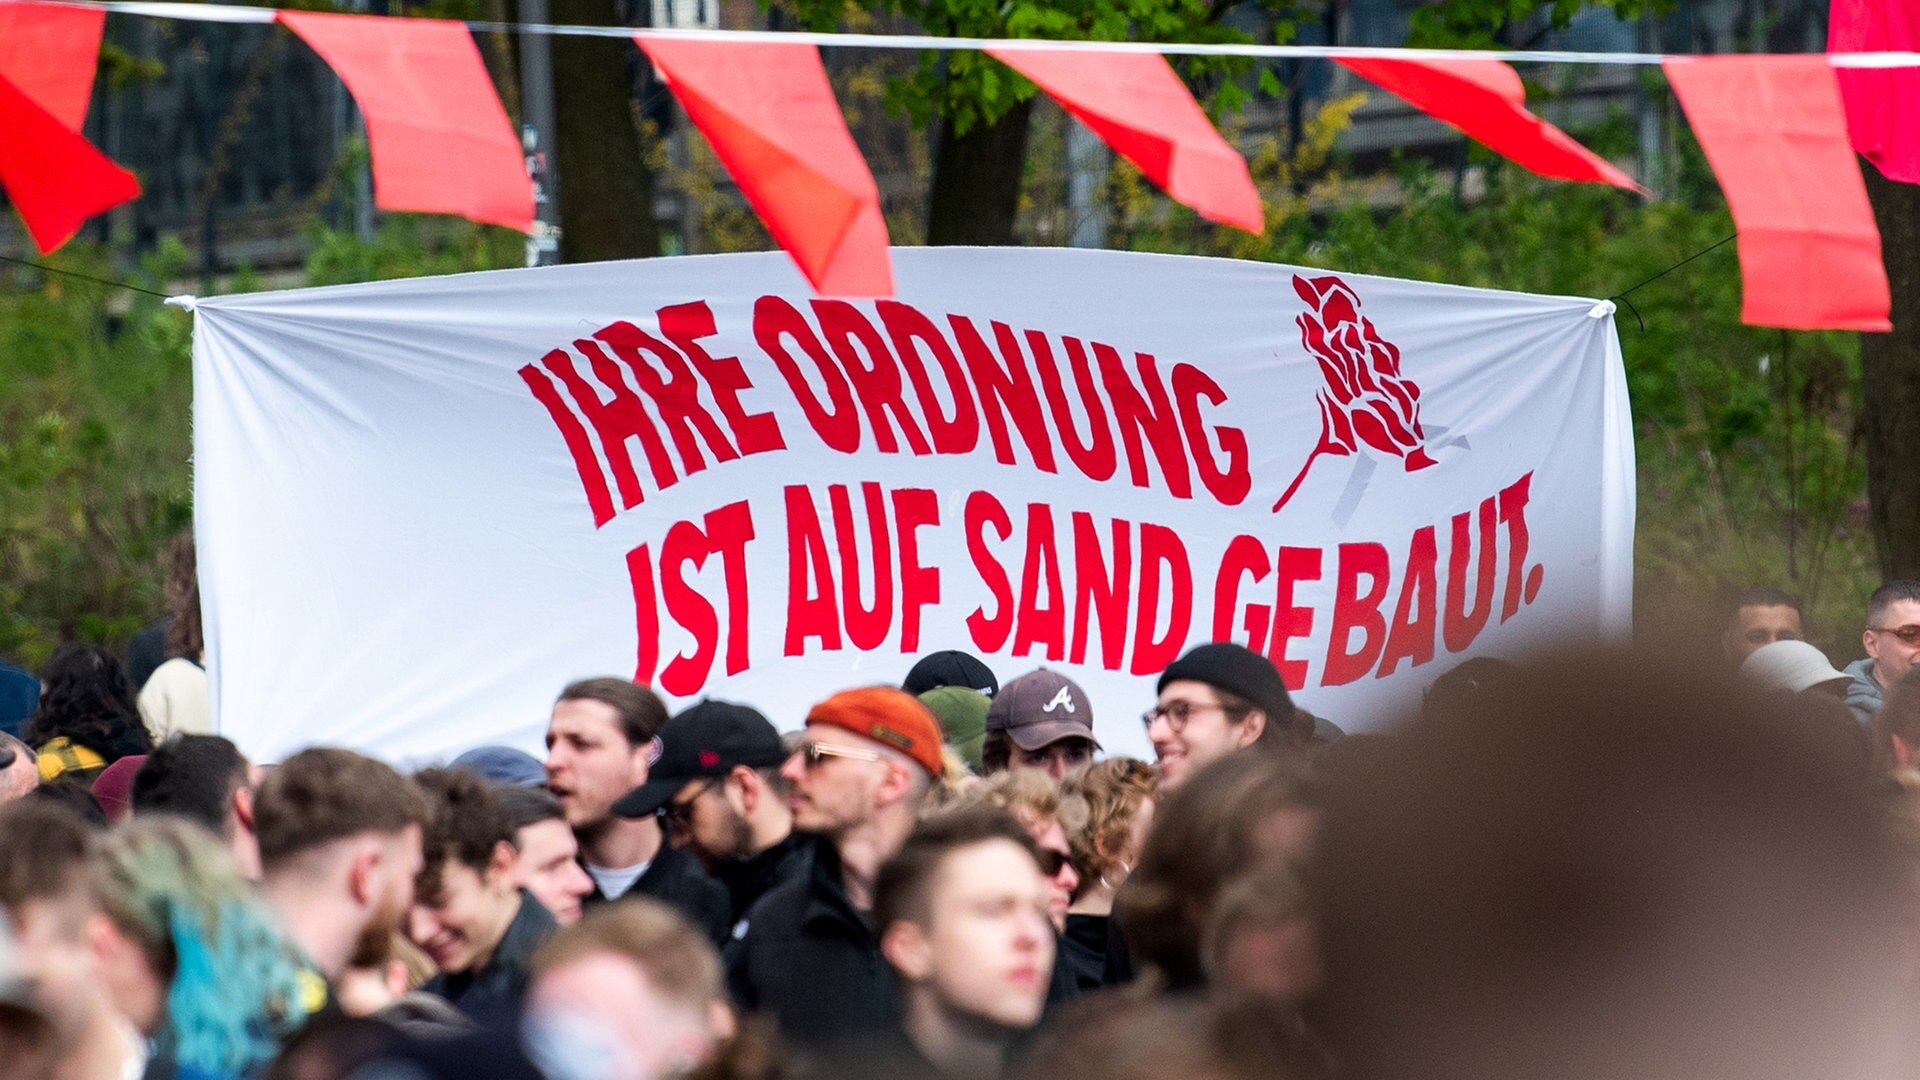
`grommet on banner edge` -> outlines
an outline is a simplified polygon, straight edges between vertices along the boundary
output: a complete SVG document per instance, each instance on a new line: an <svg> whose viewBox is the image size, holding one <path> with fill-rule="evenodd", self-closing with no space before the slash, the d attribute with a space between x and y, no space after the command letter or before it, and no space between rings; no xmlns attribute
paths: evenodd
<svg viewBox="0 0 1920 1080"><path fill-rule="evenodd" d="M191 294L181 294L166 298L163 304L191 312L195 311L197 307L197 297Z"/></svg>
<svg viewBox="0 0 1920 1080"><path fill-rule="evenodd" d="M1590 318L1598 319L1608 317L1615 313L1617 306L1611 299L1598 301L1587 313Z"/></svg>

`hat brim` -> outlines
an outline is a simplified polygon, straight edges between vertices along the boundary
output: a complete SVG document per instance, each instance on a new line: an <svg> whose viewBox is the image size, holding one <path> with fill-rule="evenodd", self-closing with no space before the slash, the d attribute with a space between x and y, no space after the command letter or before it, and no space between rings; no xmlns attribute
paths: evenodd
<svg viewBox="0 0 1920 1080"><path fill-rule="evenodd" d="M1027 752L1035 752L1067 738L1080 738L1091 742L1095 750L1104 750L1087 726L1070 721L1043 721L1043 722L1005 729L1010 740L1020 749Z"/></svg>
<svg viewBox="0 0 1920 1080"><path fill-rule="evenodd" d="M649 781L625 795L613 805L612 812L618 816L630 819L644 819L657 813L687 781L683 779L669 778L656 778Z"/></svg>

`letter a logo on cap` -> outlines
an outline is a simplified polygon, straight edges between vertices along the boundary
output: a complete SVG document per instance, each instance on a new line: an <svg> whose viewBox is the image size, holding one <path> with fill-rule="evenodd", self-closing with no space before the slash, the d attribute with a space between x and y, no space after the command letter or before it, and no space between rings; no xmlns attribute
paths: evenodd
<svg viewBox="0 0 1920 1080"><path fill-rule="evenodd" d="M1073 700L1070 687L1063 685L1057 691L1051 700L1042 707L1042 712L1051 713L1062 706L1070 714L1077 712L1077 706Z"/></svg>

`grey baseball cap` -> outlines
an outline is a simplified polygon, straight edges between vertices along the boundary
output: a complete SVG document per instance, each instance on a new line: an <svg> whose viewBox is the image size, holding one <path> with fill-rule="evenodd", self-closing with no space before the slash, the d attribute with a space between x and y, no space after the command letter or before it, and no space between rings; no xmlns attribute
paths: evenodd
<svg viewBox="0 0 1920 1080"><path fill-rule="evenodd" d="M986 731L1003 731L1022 751L1033 752L1066 738L1084 738L1101 748L1092 731L1093 717L1090 701L1080 686L1057 672L1042 668L1005 683L994 697L986 717Z"/></svg>

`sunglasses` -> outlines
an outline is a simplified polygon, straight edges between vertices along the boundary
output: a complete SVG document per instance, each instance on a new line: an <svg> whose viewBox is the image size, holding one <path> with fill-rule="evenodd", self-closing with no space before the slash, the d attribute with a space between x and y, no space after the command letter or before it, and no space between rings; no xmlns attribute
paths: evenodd
<svg viewBox="0 0 1920 1080"><path fill-rule="evenodd" d="M1043 876L1050 878L1057 877L1069 862L1069 857L1065 854L1056 850L1048 849L1041 849L1036 853Z"/></svg>
<svg viewBox="0 0 1920 1080"><path fill-rule="evenodd" d="M1890 634L1896 637L1903 643L1911 646L1920 644L1920 625L1914 624L1908 624L1896 628L1892 627L1868 627L1870 631Z"/></svg>
<svg viewBox="0 0 1920 1080"><path fill-rule="evenodd" d="M668 827L683 827L690 821L694 806L699 799L725 779L724 777L716 777L705 782L698 787L691 796L683 800L671 800L662 806L658 812L661 824Z"/></svg>
<svg viewBox="0 0 1920 1080"><path fill-rule="evenodd" d="M794 751L803 758L805 766L809 769L817 768L824 760L835 757L874 762L882 761L884 757L878 752L861 748L842 746L826 743L808 741Z"/></svg>

